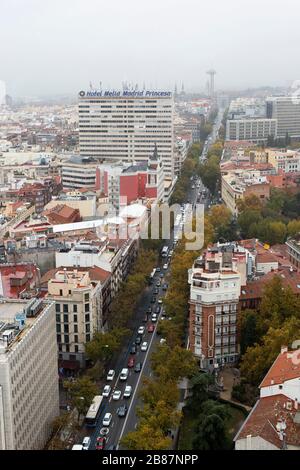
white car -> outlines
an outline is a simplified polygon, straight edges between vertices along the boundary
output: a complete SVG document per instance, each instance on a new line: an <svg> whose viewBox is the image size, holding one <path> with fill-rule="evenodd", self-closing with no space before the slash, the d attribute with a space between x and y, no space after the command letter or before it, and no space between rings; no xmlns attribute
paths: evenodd
<svg viewBox="0 0 300 470"><path fill-rule="evenodd" d="M144 326L140 326L138 330L138 334L143 335L145 331L145 327Z"/></svg>
<svg viewBox="0 0 300 470"><path fill-rule="evenodd" d="M158 299L158 304L162 304L163 303L163 299L161 298Z"/></svg>
<svg viewBox="0 0 300 470"><path fill-rule="evenodd" d="M103 420L103 426L105 426L105 427L110 425L112 418L112 414L110 413L106 413Z"/></svg>
<svg viewBox="0 0 300 470"><path fill-rule="evenodd" d="M147 342L143 342L141 346L141 351L147 351L148 345L148 343Z"/></svg>
<svg viewBox="0 0 300 470"><path fill-rule="evenodd" d="M167 270L168 268L168 264L167 263L163 265L163 269Z"/></svg>
<svg viewBox="0 0 300 470"><path fill-rule="evenodd" d="M157 322L157 315L155 314L154 313L151 317L151 321L154 323Z"/></svg>
<svg viewBox="0 0 300 470"><path fill-rule="evenodd" d="M121 396L121 394L122 394L120 390L116 390L115 392L114 390L113 397L112 395L113 400L119 400Z"/></svg>
<svg viewBox="0 0 300 470"><path fill-rule="evenodd" d="M166 343L166 339L162 338L160 340L160 344L162 344Z"/></svg>
<svg viewBox="0 0 300 470"><path fill-rule="evenodd" d="M111 391L111 387L110 385L106 385L103 390L102 395L104 397L109 397Z"/></svg>
<svg viewBox="0 0 300 470"><path fill-rule="evenodd" d="M88 450L91 442L91 438L87 436L85 437L84 438L82 444L83 449L81 450Z"/></svg>
<svg viewBox="0 0 300 470"><path fill-rule="evenodd" d="M126 386L124 391L123 398L130 398L132 391L132 387L130 386Z"/></svg>
<svg viewBox="0 0 300 470"><path fill-rule="evenodd" d="M108 381L112 381L113 380L115 375L115 371L113 370L109 370L109 372L108 372L106 380Z"/></svg>

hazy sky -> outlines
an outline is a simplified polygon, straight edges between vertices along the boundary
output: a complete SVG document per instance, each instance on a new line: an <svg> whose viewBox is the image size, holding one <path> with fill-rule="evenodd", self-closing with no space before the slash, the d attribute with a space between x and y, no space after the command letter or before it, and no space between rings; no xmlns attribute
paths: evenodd
<svg viewBox="0 0 300 470"><path fill-rule="evenodd" d="M213 66L217 71L216 83L219 88L237 88L265 85L287 85L300 77L299 47L300 43L300 0L117 0L0 0L0 79L7 81L7 91L13 95L31 95L76 93L81 89L88 89L90 80L95 87L101 82L107 87L120 87L122 80L164 88L174 88L175 80L180 87L183 80L187 91L204 89L207 80L206 71Z"/></svg>

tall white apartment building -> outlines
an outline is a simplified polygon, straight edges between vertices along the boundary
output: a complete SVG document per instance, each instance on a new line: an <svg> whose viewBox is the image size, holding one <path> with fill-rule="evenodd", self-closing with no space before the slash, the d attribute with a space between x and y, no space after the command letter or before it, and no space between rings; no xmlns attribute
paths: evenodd
<svg viewBox="0 0 300 470"><path fill-rule="evenodd" d="M94 157L102 162L112 160L131 162L147 161L152 154L156 143L157 150L162 160L165 178L173 180L174 174L173 112L174 104L172 93L168 91L151 91L147 90L137 91L83 91L79 92L79 137L80 155L88 157Z"/></svg>
<svg viewBox="0 0 300 470"><path fill-rule="evenodd" d="M62 163L62 183L64 189L75 190L82 188L95 188L97 162L91 158L79 156L73 156L68 160Z"/></svg>
<svg viewBox="0 0 300 470"><path fill-rule="evenodd" d="M48 303L33 299L29 302L8 300L0 304L0 450L24 450L43 449L50 436L52 420L59 415L59 400L57 358L57 351L54 303Z"/></svg>
<svg viewBox="0 0 300 470"><path fill-rule="evenodd" d="M257 144L267 142L269 136L277 137L277 119L257 118L247 118L245 119L228 119L226 123L226 140L246 140Z"/></svg>
<svg viewBox="0 0 300 470"><path fill-rule="evenodd" d="M300 138L300 103L299 96L280 96L278 97L273 97L267 98L266 102L267 110L267 117L273 119L277 119L277 138L285 138L287 134L292 138Z"/></svg>

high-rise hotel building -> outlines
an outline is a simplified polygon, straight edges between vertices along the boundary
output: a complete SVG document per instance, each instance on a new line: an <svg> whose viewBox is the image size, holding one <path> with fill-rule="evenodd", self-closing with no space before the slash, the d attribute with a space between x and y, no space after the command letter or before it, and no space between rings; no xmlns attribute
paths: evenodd
<svg viewBox="0 0 300 470"><path fill-rule="evenodd" d="M82 157L93 157L102 162L106 162L110 160L129 162L136 162L147 161L152 154L156 143L158 153L163 164L165 178L173 180L174 176L173 110L174 104L172 93L168 91L131 91L126 90L122 91L79 91L79 135L80 153Z"/></svg>

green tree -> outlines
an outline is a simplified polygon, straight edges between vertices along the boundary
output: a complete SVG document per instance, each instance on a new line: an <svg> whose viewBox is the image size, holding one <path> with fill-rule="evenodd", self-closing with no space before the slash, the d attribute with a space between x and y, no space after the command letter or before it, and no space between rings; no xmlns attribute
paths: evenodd
<svg viewBox="0 0 300 470"><path fill-rule="evenodd" d="M194 409L199 409L206 400L208 400L209 394L209 387L214 384L215 380L211 374L205 373L197 373L191 378L190 383L192 390L192 395L188 402L188 406Z"/></svg>
<svg viewBox="0 0 300 470"><path fill-rule="evenodd" d="M193 449L198 450L223 450L228 449L230 444L226 429L226 422L230 416L227 406L214 401L209 400L203 403L197 424L195 430L195 437L193 441Z"/></svg>
<svg viewBox="0 0 300 470"><path fill-rule="evenodd" d="M162 430L157 427L151 427L151 425L145 423L142 425L138 425L137 430L129 433L121 439L121 446L129 450L166 450L170 448L171 444L171 439L164 434Z"/></svg>
<svg viewBox="0 0 300 470"><path fill-rule="evenodd" d="M245 353L248 347L253 346L260 338L259 330L257 325L258 319L257 321L258 316L257 312L253 310L245 310L240 313L239 319L240 341L241 354Z"/></svg>
<svg viewBox="0 0 300 470"><path fill-rule="evenodd" d="M73 407L77 409L79 416L85 414L90 406L93 399L96 394L97 396L98 389L95 383L93 383L89 377L85 376L79 378L72 382L65 380L64 383L64 387L67 391L69 397Z"/></svg>
<svg viewBox="0 0 300 470"><path fill-rule="evenodd" d="M279 327L275 328L271 326L263 338L261 344L256 344L252 347L248 347L241 359L241 364L240 368L242 376L250 383L254 385L258 385L265 375L277 356L280 352L281 346L285 345L289 345L295 340L299 338L300 320L294 317L290 317Z"/></svg>

